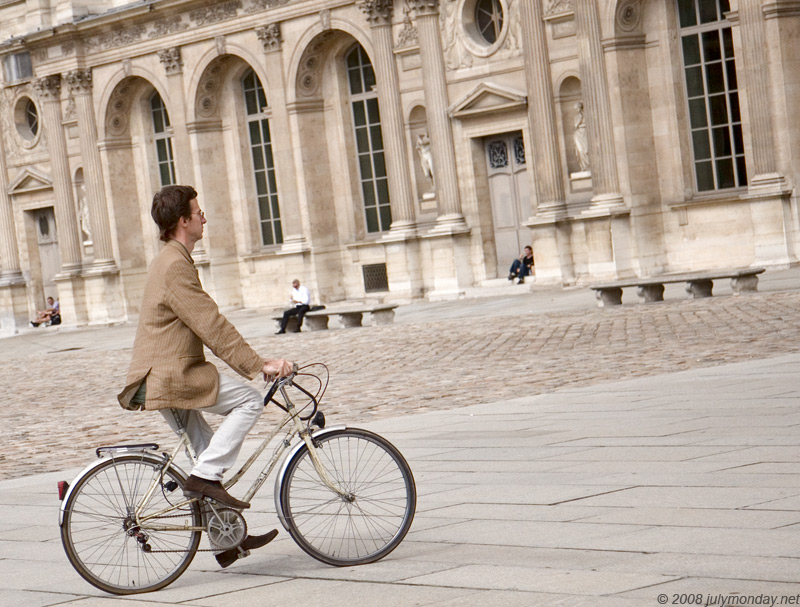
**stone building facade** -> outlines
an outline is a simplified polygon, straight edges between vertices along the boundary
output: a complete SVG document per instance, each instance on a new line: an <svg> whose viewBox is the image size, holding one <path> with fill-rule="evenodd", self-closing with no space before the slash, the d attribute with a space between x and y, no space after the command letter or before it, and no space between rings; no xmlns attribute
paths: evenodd
<svg viewBox="0 0 800 607"><path fill-rule="evenodd" d="M615 277L738 266L795 264L800 228L795 184L800 166L800 24L800 0L162 0L92 2L88 0L4 0L0 7L5 39L0 42L0 332L11 333L52 295L59 298L66 324L118 322L136 314L148 265L160 246L149 212L152 194L167 183L195 184L209 224L194 256L204 285L223 307L283 305L291 279L299 276L324 303L378 297L396 301L452 297L503 276L524 245L533 244L537 281L575 285Z"/></svg>

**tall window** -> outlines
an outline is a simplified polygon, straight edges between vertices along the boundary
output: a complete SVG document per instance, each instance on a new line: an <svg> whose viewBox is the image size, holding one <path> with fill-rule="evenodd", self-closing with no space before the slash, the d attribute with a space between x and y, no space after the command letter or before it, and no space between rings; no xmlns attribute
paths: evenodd
<svg viewBox="0 0 800 607"><path fill-rule="evenodd" d="M254 71L250 69L242 79L242 83L251 152L254 172L255 186L259 211L262 244L266 246L283 243L283 239L271 139L269 125L267 100L262 86Z"/></svg>
<svg viewBox="0 0 800 607"><path fill-rule="evenodd" d="M724 13L730 10L729 0L678 0L678 6L684 70L693 150L696 185L698 192L747 186L746 169L731 24L724 19Z"/></svg>
<svg viewBox="0 0 800 607"><path fill-rule="evenodd" d="M154 92L150 99L151 116L153 123L157 159L161 186L172 185L176 183L172 141L172 131L168 113L161 97L158 92Z"/></svg>
<svg viewBox="0 0 800 607"><path fill-rule="evenodd" d="M373 89L375 82L375 75L371 64L363 48L359 44L346 57L349 85L361 186L366 219L367 231L371 233L389 230L391 222L391 215L388 185L377 95Z"/></svg>

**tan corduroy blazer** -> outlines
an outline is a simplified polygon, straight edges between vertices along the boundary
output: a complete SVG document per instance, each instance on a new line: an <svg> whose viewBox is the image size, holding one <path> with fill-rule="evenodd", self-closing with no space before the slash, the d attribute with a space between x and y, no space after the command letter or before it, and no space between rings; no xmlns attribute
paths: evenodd
<svg viewBox="0 0 800 607"><path fill-rule="evenodd" d="M127 409L137 409L130 403L141 384L146 380L146 410L169 408L188 409L208 407L216 402L219 386L219 378L217 368L205 359L203 344L242 376L252 380L261 370L265 361L245 341L236 329L219 311L217 304L202 288L194 263L187 249L179 241L169 240L150 266L141 306L141 311L125 388L118 396L121 406Z"/></svg>

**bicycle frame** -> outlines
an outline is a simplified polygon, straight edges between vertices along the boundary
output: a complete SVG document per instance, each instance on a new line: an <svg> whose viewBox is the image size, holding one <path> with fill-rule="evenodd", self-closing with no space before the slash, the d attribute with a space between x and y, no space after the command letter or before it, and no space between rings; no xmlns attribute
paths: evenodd
<svg viewBox="0 0 800 607"><path fill-rule="evenodd" d="M271 457L245 494L244 500L249 502L260 489L297 436L303 440L295 444L294 449L283 458L286 463L305 443L315 469L324 485L341 497L346 498L350 493L341 489L331 477L319 459L314 442L315 436L347 428L343 425L319 430L312 433L309 424L304 423L286 391L285 386L289 383L278 386L286 404L287 412L241 467L225 484L226 488L231 487L243 477L275 438L284 430L285 435L278 443ZM161 472L158 477L153 479L139 504L135 506L134 516L137 523L143 530L164 531L204 531L205 527L156 523L155 520L197 501L197 498L186 499L157 512L142 515L155 492L163 481L164 472L172 466L181 449L186 449L192 461L196 461L196 455L184 427L180 428L180 440L170 454L165 458L148 454L142 449L138 450L144 458L152 459L161 465ZM110 452L112 460L116 452L132 453L137 451L132 449L110 447L103 450ZM281 472L276 479L276 495L286 466L284 465ZM286 525L283 513L278 511L282 524ZM69 490L63 502L68 504ZM80 475L97 465L96 462ZM276 499L276 508L280 507ZM63 505L61 518L63 522Z"/></svg>

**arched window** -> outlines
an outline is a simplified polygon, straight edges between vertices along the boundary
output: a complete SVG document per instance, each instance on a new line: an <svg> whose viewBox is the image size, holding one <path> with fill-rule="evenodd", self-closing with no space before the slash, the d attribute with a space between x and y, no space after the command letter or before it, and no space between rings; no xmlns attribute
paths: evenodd
<svg viewBox="0 0 800 607"><path fill-rule="evenodd" d="M747 186L747 180L732 31L731 26L723 15L730 10L729 0L677 0L683 62L697 191L706 191Z"/></svg>
<svg viewBox="0 0 800 607"><path fill-rule="evenodd" d="M363 48L358 44L346 57L349 87L361 188L363 199L367 231L371 233L386 231L390 228L391 218L388 184L377 94L374 90L375 82L374 70Z"/></svg>
<svg viewBox="0 0 800 607"><path fill-rule="evenodd" d="M172 131L168 113L161 97L156 90L150 98L150 104L160 181L163 186L176 184L172 142Z"/></svg>
<svg viewBox="0 0 800 607"><path fill-rule="evenodd" d="M283 243L278 196L268 116L269 112L265 93L259 79L253 70L249 69L242 79L242 84L248 128L249 140L252 158L256 193L259 211L262 244L266 246Z"/></svg>

